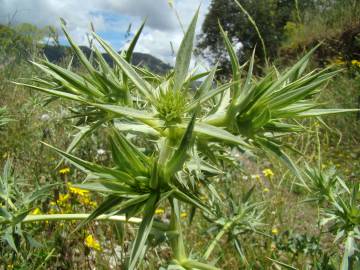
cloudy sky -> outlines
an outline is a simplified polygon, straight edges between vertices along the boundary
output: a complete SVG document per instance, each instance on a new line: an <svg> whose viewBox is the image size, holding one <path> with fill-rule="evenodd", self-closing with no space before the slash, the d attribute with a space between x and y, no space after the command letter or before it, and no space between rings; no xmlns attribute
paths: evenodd
<svg viewBox="0 0 360 270"><path fill-rule="evenodd" d="M66 20L69 31L74 39L80 44L87 44L86 34L89 30L89 25L92 21L96 30L99 34L113 45L118 50L125 46L130 38L125 36L131 22L131 35L135 32L143 19L147 16L147 23L136 49L137 51L151 54L170 64L174 64L174 58L170 43L171 42L176 50L180 44L183 34L175 13L168 3L173 1L173 6L178 13L185 28L188 26L193 15L197 8L201 4L200 14L196 33L200 33L201 25L208 10L210 0L176 0L172 1L164 0L89 0L85 1L75 0L0 0L0 23L11 23L15 24L25 22L34 24L39 27L50 25L56 26L58 29L60 16Z"/></svg>

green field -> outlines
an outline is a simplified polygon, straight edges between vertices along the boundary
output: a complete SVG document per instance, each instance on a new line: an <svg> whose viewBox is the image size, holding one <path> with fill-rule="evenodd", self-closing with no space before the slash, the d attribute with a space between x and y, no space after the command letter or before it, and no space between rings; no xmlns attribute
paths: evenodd
<svg viewBox="0 0 360 270"><path fill-rule="evenodd" d="M208 40L195 48L197 12L186 30L173 67L150 55L136 53L136 46L142 27L136 33L126 51L117 52L97 34L91 35L98 47L79 47L67 33L66 24L61 25L70 46L42 43L44 36L57 35L54 29L41 29L29 24L14 26L0 25L0 249L0 270L17 269L274 269L360 270L360 4L356 1L328 1L320 17L314 9L294 0L284 26L271 30L261 18L267 4L277 2L264 0L256 7L245 3L235 11L248 23L256 43L240 57L232 45L234 32L221 22L205 21L210 26L216 25L216 42L222 42L218 52L225 56L216 60L206 73L194 74L189 68L194 49L197 56ZM265 30L281 31L282 38L278 40ZM212 1L219 10L221 2Z"/></svg>

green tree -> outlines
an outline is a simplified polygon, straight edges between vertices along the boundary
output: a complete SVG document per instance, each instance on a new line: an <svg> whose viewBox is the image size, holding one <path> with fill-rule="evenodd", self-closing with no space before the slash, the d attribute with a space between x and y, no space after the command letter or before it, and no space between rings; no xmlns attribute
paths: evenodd
<svg viewBox="0 0 360 270"><path fill-rule="evenodd" d="M49 35L49 27L39 28L34 25L27 23L23 23L14 26L0 25L0 62L4 65L9 64L10 62L22 60L27 59L36 52L44 38Z"/></svg>
<svg viewBox="0 0 360 270"><path fill-rule="evenodd" d="M259 37L247 15L242 12L237 3L233 0L212 0L208 13L202 26L202 34L200 34L199 41L197 47L197 53L214 62L220 61L223 75L228 73L230 67L228 59L224 53L224 46L223 41L219 33L219 22L228 34L229 39L235 44L241 42L242 46L237 52L240 59L247 59L256 45L261 46ZM268 57L273 58L277 53L278 48L284 37L284 27L288 21L298 17L299 11L314 4L312 0L301 1L289 0L239 0L240 3L255 21L264 40L266 47ZM255 51L257 58L264 60L264 54L263 50L259 49Z"/></svg>

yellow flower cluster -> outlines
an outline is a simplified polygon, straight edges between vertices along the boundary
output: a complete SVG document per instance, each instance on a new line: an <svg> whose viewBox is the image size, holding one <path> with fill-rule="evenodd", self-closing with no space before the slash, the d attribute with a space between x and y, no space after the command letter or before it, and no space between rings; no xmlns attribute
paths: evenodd
<svg viewBox="0 0 360 270"><path fill-rule="evenodd" d="M101 249L100 243L92 236L94 235L89 234L85 239L85 245L90 248L95 250L100 251Z"/></svg>
<svg viewBox="0 0 360 270"><path fill-rule="evenodd" d="M94 200L93 202L87 194L86 196L80 197L78 199L81 204L86 206L93 207L97 207L97 204Z"/></svg>
<svg viewBox="0 0 360 270"><path fill-rule="evenodd" d="M70 168L66 167L64 168L63 168L59 170L59 174L64 175L70 173Z"/></svg>
<svg viewBox="0 0 360 270"><path fill-rule="evenodd" d="M68 192L66 193L60 193L58 199L55 201L51 201L50 204L51 207L48 213L51 214L60 213L64 214L65 213L72 213L73 207L72 201L73 202L77 202L84 206L94 207L98 207L96 202L91 200L89 191L78 188L73 186L74 185L70 182L67 183L67 188Z"/></svg>
<svg viewBox="0 0 360 270"><path fill-rule="evenodd" d="M41 212L40 208L36 207L38 208L36 208L30 213L33 215L37 215L41 214Z"/></svg>
<svg viewBox="0 0 360 270"><path fill-rule="evenodd" d="M165 213L165 209L163 208L158 208L155 210L155 214L158 215L163 215ZM185 212L181 212L180 215L181 218L185 218L189 215Z"/></svg>
<svg viewBox="0 0 360 270"><path fill-rule="evenodd" d="M347 63L340 57L338 58L337 58L331 61L332 64L338 65L340 65L338 66L343 65Z"/></svg>
<svg viewBox="0 0 360 270"><path fill-rule="evenodd" d="M87 190L82 189L74 187L72 183L70 182L68 182L67 185L68 189L70 192L70 193L81 196L86 196L89 191Z"/></svg>
<svg viewBox="0 0 360 270"><path fill-rule="evenodd" d="M352 60L351 63L352 65L357 67L360 68L360 61L358 60Z"/></svg>
<svg viewBox="0 0 360 270"><path fill-rule="evenodd" d="M69 200L70 200L70 194L64 194L60 193L59 196L59 197L56 202L50 202L50 205L53 206L57 206L62 214L65 213L71 213L72 211L72 206ZM49 212L51 214L57 213L56 209L52 208L51 208Z"/></svg>
<svg viewBox="0 0 360 270"><path fill-rule="evenodd" d="M270 232L274 235L278 235L279 233L278 229L275 227L271 229L273 230Z"/></svg>
<svg viewBox="0 0 360 270"><path fill-rule="evenodd" d="M268 168L266 169L265 169L262 171L265 177L269 177L269 178L273 176L274 176L274 175L273 171L269 168Z"/></svg>
<svg viewBox="0 0 360 270"><path fill-rule="evenodd" d="M157 215L161 215L165 213L163 212L165 212L163 208L158 208L155 210L155 214Z"/></svg>
<svg viewBox="0 0 360 270"><path fill-rule="evenodd" d="M67 185L68 189L71 194L76 195L79 202L83 205L87 206L96 207L97 205L97 203L91 200L90 197L89 191L80 188L74 187L72 183L68 181Z"/></svg>
<svg viewBox="0 0 360 270"><path fill-rule="evenodd" d="M341 66L346 64L346 60L345 62L342 58L337 58L333 60L332 59L331 64L332 64L336 65ZM355 59L351 61L351 65L356 66L354 67L360 68L360 60L357 60Z"/></svg>

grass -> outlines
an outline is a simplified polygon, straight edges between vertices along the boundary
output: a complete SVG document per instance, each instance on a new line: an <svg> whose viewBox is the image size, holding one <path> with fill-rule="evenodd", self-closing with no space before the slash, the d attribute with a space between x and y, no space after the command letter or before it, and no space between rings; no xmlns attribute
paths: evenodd
<svg viewBox="0 0 360 270"><path fill-rule="evenodd" d="M283 49L300 48L306 48L324 40L329 41L340 38L343 33L352 29L356 31L360 24L360 3L355 0L348 0L344 1L339 1L334 4L332 1L323 1L322 10L320 4L316 10L309 9L303 14L300 22L288 22L285 28L285 32L287 33L287 39L283 45Z"/></svg>
<svg viewBox="0 0 360 270"><path fill-rule="evenodd" d="M210 261L214 261L224 269L279 269L281 262L300 269L312 268L325 269L327 255L332 257L333 265L340 265L340 253L344 247L332 244L333 237L325 234L318 223L319 209L315 204L304 204L308 194L302 189L294 184L294 178L277 160L237 153L234 158L223 154L220 167L227 173L214 182L214 188L218 191L221 203L216 203L213 193L207 198L221 214L233 215L229 202L242 197L254 186L252 200L259 201L266 205L260 234L252 232L241 224L224 234L210 256ZM24 77L33 77L34 71L28 64L22 63L11 67L11 71L2 69L0 79L1 92L2 97L0 106L7 106L9 114L15 121L10 122L0 130L2 138L0 161L4 166L9 157L13 159L13 167L21 194L34 190L34 186L58 183L61 184L30 205L32 210L39 207L42 214L67 214L79 212L88 212L94 209L94 205L86 203L85 198L96 205L101 202L100 196L90 193L89 197L72 192L66 182L79 183L84 175L74 167L70 167L70 173L61 173L55 168L60 158L38 142L43 141L63 149L72 141L73 126L77 124L77 120L68 118L63 113L64 108L74 104L70 101L55 101L44 108L45 96L8 82ZM96 221L71 234L79 224L63 220L57 224L51 221L24 225L22 229L32 234L43 246L22 246L25 257L20 255L8 248L1 242L0 263L10 269L87 269L95 267L99 269L115 269L124 264L131 248L131 244L137 232L136 228L126 223L109 223L101 224ZM325 122L330 126L338 128L336 132L310 122L313 133L319 129L323 164L327 168L334 166L340 175L352 183L357 181L360 174L360 149L356 148L359 138L359 124L354 113L346 116L331 116L325 118ZM185 228L185 244L191 258L199 258L205 252L209 243L221 229L221 218L216 223L207 221L200 211L196 211L194 219L190 225L191 207L183 206L180 211L187 214L180 221ZM320 97L320 101L331 100L331 106L350 108L356 105L360 77L355 69L337 76L327 86L327 90ZM110 165L110 144L100 139L106 134L99 131L81 143L75 153L84 159L104 165ZM172 257L172 251L165 243L155 246L164 239L162 235L153 234L149 240L149 251L137 269L156 269L167 264ZM300 148L309 162L317 160L316 138L298 134L287 139L289 143ZM165 209L164 213L156 214L155 221L170 221L169 203L160 206ZM181 110L171 110L172 102L164 102L164 115L168 111L175 113L170 122L177 120ZM85 240L90 234L101 246L100 250L86 244ZM271 168L275 176L266 176L262 170ZM241 247L236 250L235 239L240 239ZM145 148L148 140L139 143ZM204 183L199 183L199 189L205 188ZM105 150L105 154L99 154L99 149ZM77 70L82 75L85 70ZM301 161L305 158L297 156Z"/></svg>

